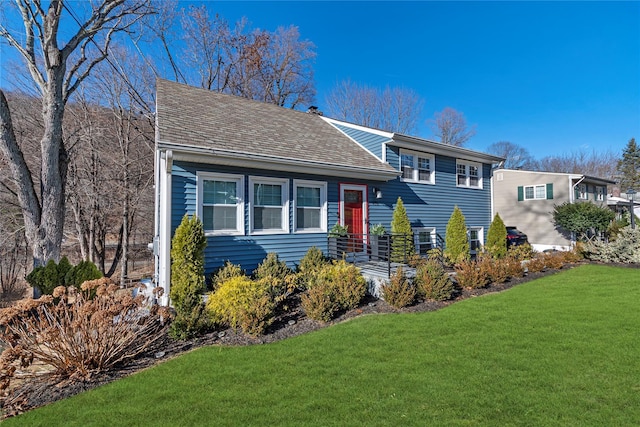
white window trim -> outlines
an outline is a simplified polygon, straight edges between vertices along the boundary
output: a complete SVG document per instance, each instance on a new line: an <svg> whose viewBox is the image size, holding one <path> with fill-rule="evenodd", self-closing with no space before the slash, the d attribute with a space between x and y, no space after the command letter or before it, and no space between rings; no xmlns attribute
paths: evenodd
<svg viewBox="0 0 640 427"><path fill-rule="evenodd" d="M197 183L196 200L197 212L197 216L202 219L202 210L204 198L203 195L203 181L215 180L228 181L236 181L236 192L238 200L236 215L236 230L231 230L217 231L205 229L205 236L238 235L245 235L244 220L244 175L229 174L206 172L196 171Z"/></svg>
<svg viewBox="0 0 640 427"><path fill-rule="evenodd" d="M413 173L414 177L412 179L404 178L401 174L400 178L401 182L410 182L426 184L435 184L435 155L427 153L401 149L400 148L398 161L399 163L399 169L402 173L402 155L409 155L413 156L414 162L414 169ZM419 180L418 157L429 159L430 163L430 176L429 180Z"/></svg>
<svg viewBox="0 0 640 427"><path fill-rule="evenodd" d="M603 201L605 200L606 188L607 187L601 186L596 186L596 192L595 199L598 201Z"/></svg>
<svg viewBox="0 0 640 427"><path fill-rule="evenodd" d="M318 181L300 180L293 179L293 207L294 229L294 233L300 234L309 233L327 233L327 182ZM320 207L321 211L320 216L320 228L298 230L297 223L297 207L296 203L297 199L297 191L298 187L313 187L320 188Z"/></svg>
<svg viewBox="0 0 640 427"><path fill-rule="evenodd" d="M249 235L262 235L285 234L289 234L289 179L249 176L249 195L248 199L249 215ZM270 230L254 230L254 216L253 212L254 186L257 183L282 185L281 201L282 205L281 210L281 219L283 228Z"/></svg>
<svg viewBox="0 0 640 427"><path fill-rule="evenodd" d="M473 251L480 252L484 244L484 227L479 227L471 226L467 228L467 234L470 247L470 250L473 254ZM471 249L471 241L470 234L472 230L476 230L478 233L479 248L474 250L475 249Z"/></svg>
<svg viewBox="0 0 640 427"><path fill-rule="evenodd" d="M523 199L526 200L546 200L547 198L547 188L546 184L537 184L535 185L529 185L523 186ZM544 189L544 196L542 197L537 197L536 187L543 187ZM527 188L533 188L533 193L534 197L532 198L528 198L527 195Z"/></svg>
<svg viewBox="0 0 640 427"><path fill-rule="evenodd" d="M578 200L588 200L588 189L587 184L581 183L577 185L578 193Z"/></svg>
<svg viewBox="0 0 640 427"><path fill-rule="evenodd" d="M420 253L419 248L420 244L419 239L419 232L429 232L431 239L432 249L437 246L436 235L436 227L417 227L412 229L414 236L414 244L416 248L416 252L419 254Z"/></svg>
<svg viewBox="0 0 640 427"><path fill-rule="evenodd" d="M461 188L482 189L483 187L483 165L480 163L459 159L456 159L456 167L455 174L456 186ZM478 186L470 186L470 166L474 166L478 168ZM458 184L458 165L465 164L466 166L465 171L466 179L465 184Z"/></svg>

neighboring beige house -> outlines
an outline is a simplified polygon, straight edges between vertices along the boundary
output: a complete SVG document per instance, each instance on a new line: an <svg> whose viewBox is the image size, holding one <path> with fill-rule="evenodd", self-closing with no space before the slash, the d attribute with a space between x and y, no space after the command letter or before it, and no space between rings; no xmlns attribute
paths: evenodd
<svg viewBox="0 0 640 427"><path fill-rule="evenodd" d="M570 233L557 230L553 223L553 212L555 206L567 202L571 203L587 201L607 206L607 185L615 184L615 181L578 174L558 173L502 169L498 169L493 172L492 182L493 200L492 212L499 214L506 226L513 226L528 235L529 241L536 250L540 251L549 249L568 250L575 242L574 237Z"/></svg>

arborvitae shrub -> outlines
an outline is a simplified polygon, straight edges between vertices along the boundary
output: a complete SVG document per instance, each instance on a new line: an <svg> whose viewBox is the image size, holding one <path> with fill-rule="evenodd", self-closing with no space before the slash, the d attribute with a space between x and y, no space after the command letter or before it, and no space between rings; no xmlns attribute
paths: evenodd
<svg viewBox="0 0 640 427"><path fill-rule="evenodd" d="M456 206L455 206L446 228L444 256L447 262L453 265L470 259L470 251L465 218L461 210Z"/></svg>
<svg viewBox="0 0 640 427"><path fill-rule="evenodd" d="M65 277L65 281L66 285L73 286L79 288L86 281L94 280L99 279L103 277L103 275L93 262L86 260L81 262L75 266L69 269Z"/></svg>
<svg viewBox="0 0 640 427"><path fill-rule="evenodd" d="M245 334L256 335L262 334L272 322L275 314L276 304L272 296L272 283L268 279L258 280L253 280L245 276L235 276L222 283L215 292L210 294L206 305L207 311L214 322L221 325L227 325L233 328L240 328Z"/></svg>
<svg viewBox="0 0 640 427"><path fill-rule="evenodd" d="M402 200L399 196L394 210L391 225L392 240L391 243L391 260L394 262L404 262L411 257L415 253L415 249L413 239L413 233L409 219Z"/></svg>
<svg viewBox="0 0 640 427"><path fill-rule="evenodd" d="M493 258L504 258L507 254L507 230L500 216L496 213L487 233L486 250Z"/></svg>
<svg viewBox="0 0 640 427"><path fill-rule="evenodd" d="M489 278L485 268L481 268L476 261L470 260L466 260L455 265L456 280L461 287L464 288L477 289L486 287L489 283Z"/></svg>
<svg viewBox="0 0 640 427"><path fill-rule="evenodd" d="M238 265L234 264L227 260L224 265L217 270L211 277L211 284L214 291L218 288L220 284L229 279L235 277L245 276L244 270Z"/></svg>
<svg viewBox="0 0 640 427"><path fill-rule="evenodd" d="M200 335L209 326L203 313L202 295L205 290L204 263L204 252L206 245L206 239L202 222L195 215L190 218L186 213L172 238L171 255L171 280L170 297L176 312L176 318L171 327L172 336L182 339Z"/></svg>
<svg viewBox="0 0 640 427"><path fill-rule="evenodd" d="M395 273L392 274L389 281L382 286L382 294L383 298L387 303L396 308L400 308L408 306L414 302L416 295L416 288L407 278L402 267L398 267Z"/></svg>
<svg viewBox="0 0 640 427"><path fill-rule="evenodd" d="M430 300L441 301L451 299L456 290L454 284L450 279L443 266L437 259L429 259L426 263L418 267L415 280L418 287L418 292L425 298Z"/></svg>

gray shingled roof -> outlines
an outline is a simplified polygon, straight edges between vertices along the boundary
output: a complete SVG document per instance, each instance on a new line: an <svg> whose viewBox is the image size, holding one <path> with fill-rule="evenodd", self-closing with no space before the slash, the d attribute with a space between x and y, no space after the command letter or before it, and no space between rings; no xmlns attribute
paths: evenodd
<svg viewBox="0 0 640 427"><path fill-rule="evenodd" d="M157 99L157 136L159 145L176 144L206 150L222 150L325 164L370 169L387 173L394 172L393 168L380 160L347 137L317 115L293 110L277 106L158 79L156 83Z"/></svg>

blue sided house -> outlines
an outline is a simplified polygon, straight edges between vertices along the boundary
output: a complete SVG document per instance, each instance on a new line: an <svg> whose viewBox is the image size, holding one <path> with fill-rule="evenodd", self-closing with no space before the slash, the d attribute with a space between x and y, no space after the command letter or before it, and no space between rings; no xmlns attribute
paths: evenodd
<svg viewBox="0 0 640 427"><path fill-rule="evenodd" d="M412 224L417 251L422 254L444 242L446 226L455 204L464 212L473 249L481 245L491 220L491 173L493 165L503 158L410 136L360 126L324 117L314 109L303 112L162 80L157 80L157 116L155 160L156 224L154 241L157 285L165 288L165 304L170 284L170 247L173 234L185 214L197 215L203 222L207 238L206 269L207 275L229 260L251 273L269 252L275 252L293 268L310 247L315 246L328 253L328 232L335 223L346 226L361 242L350 247L355 251L366 249L371 225L382 224L389 230L395 204L401 196Z"/></svg>

